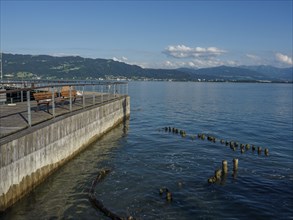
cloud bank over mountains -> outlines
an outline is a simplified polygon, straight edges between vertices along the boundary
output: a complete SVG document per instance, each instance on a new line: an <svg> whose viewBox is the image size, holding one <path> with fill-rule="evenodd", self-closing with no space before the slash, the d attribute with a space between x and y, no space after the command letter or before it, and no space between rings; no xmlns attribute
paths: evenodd
<svg viewBox="0 0 293 220"><path fill-rule="evenodd" d="M230 48L229 49L211 46L209 47L202 47L200 46L192 47L181 44L177 45L170 45L161 50L159 50L155 53L148 53L145 51L138 53L144 53L145 61L143 62L137 59L138 56L129 56L129 51L126 50L118 55L115 50L111 55L112 55L110 59L132 65L137 65L144 68L172 69L183 68L205 68L221 66L232 66L230 67L242 66L269 65L282 68L292 67L293 63L292 58L292 54L290 53L279 52L278 50L274 51L236 51ZM70 55L75 56L80 56L79 54L53 53L53 56L61 57ZM90 57L93 58L98 58L96 57ZM98 57L102 58L106 57Z"/></svg>
<svg viewBox="0 0 293 220"><path fill-rule="evenodd" d="M236 61L226 60L221 60L219 57L227 53L227 51L216 47L189 47L185 45L181 44L182 45L170 45L166 47L162 52L161 50L161 55L163 54L166 56L162 56L158 59L151 59L151 61L142 62L138 62L134 61L135 57L117 56L112 56L114 61L124 62L128 64L140 66L144 68L161 68L174 69L183 67L194 68L211 67L223 65L236 65ZM152 52L151 56L155 58L158 54ZM147 52L146 58L150 56ZM127 52L125 50L125 55Z"/></svg>
<svg viewBox="0 0 293 220"><path fill-rule="evenodd" d="M193 48L185 46L186 45L180 45L172 46L172 45L165 48L166 49L162 52L168 56L170 56L176 58L187 58L206 57L211 57L218 56L226 52L227 51L214 47L207 47L209 48L197 47Z"/></svg>
<svg viewBox="0 0 293 220"><path fill-rule="evenodd" d="M292 66L292 57L282 53L278 52L262 52L258 54L237 52L228 50L213 46L209 47L202 47L198 46L194 47L190 47L183 44L179 44L177 45L170 45L165 48L162 53L167 56L168 60L165 60L162 65L166 68L178 68L182 67L197 68L202 68L219 66L224 65L230 66L251 65L274 65L280 67L285 67Z"/></svg>
<svg viewBox="0 0 293 220"><path fill-rule="evenodd" d="M121 58L113 57L112 59L115 61L121 62L125 62L125 64L128 60L129 59L123 56Z"/></svg>
<svg viewBox="0 0 293 220"><path fill-rule="evenodd" d="M287 65L291 65L293 64L292 61L292 57L290 57L281 53L276 53L276 56L275 54L277 61L278 61L282 63L289 64Z"/></svg>
<svg viewBox="0 0 293 220"><path fill-rule="evenodd" d="M180 45L170 45L165 48L162 53L172 60L168 60L163 63L164 68L175 68L186 67L195 68L210 67L224 65L236 65L237 62L230 60L225 60L221 59L222 56L228 53L228 51L214 46L208 47L190 47L182 44Z"/></svg>

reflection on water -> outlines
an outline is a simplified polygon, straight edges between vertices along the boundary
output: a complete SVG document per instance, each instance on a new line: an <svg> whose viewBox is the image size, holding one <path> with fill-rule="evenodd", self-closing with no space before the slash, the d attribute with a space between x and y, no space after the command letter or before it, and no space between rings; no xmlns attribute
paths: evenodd
<svg viewBox="0 0 293 220"><path fill-rule="evenodd" d="M88 198L88 190L100 169L107 166L113 170L96 188L95 193L107 208L123 217L131 215L139 219L284 219L293 218L293 171L292 84L193 83L141 82L133 82L128 86L131 99L131 117L126 132L123 124L107 134L57 171L49 179L0 217L7 219L109 219L91 206ZM251 150L241 153L239 148L235 151L217 141L216 143L205 140L188 138L199 133L209 134L219 139L238 141L244 144L249 143L269 149L269 157ZM221 168L222 160L228 160L228 173L223 180L213 184L208 184L207 179L213 175L215 170ZM163 131L164 126L175 127L186 131L188 137L182 139L179 135ZM166 201L166 197L160 195L159 189L165 187L172 191L173 202ZM239 166L237 172L233 172L232 163L233 158L239 158Z"/></svg>

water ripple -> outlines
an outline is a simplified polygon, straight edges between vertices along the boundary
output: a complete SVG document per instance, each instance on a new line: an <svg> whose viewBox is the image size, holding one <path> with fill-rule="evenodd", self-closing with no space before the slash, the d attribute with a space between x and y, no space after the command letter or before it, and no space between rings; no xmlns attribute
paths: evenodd
<svg viewBox="0 0 293 220"><path fill-rule="evenodd" d="M3 219L108 219L94 208L87 199L88 190L99 169L107 166L113 170L96 188L95 194L108 208L124 217L131 215L141 219L293 219L293 170L292 85L280 84L244 84L222 83L199 83L133 82L128 86L131 97L131 116L126 134L123 125L110 132L55 173L43 184L4 214ZM196 139L184 138L162 130L166 125L185 130L189 136L204 133L214 135L217 139L232 140L269 148L269 156L265 157L263 151L260 155L250 150L241 154L239 148L235 151L224 145ZM208 184L207 179L213 175L215 170L221 168L221 163L224 159L228 161L228 174L220 181L214 184ZM172 202L166 201L165 195L159 195L159 189L163 187L171 190L173 198ZM239 167L237 172L233 172L232 158L239 158Z"/></svg>

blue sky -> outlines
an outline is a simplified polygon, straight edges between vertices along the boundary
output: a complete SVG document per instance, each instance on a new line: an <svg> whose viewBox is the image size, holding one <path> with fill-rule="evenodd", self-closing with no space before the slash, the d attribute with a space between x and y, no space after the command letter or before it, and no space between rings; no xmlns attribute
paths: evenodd
<svg viewBox="0 0 293 220"><path fill-rule="evenodd" d="M165 1L56 1L27 1L1 0L1 51L6 53L25 54L44 54L58 56L76 55L84 57L112 59L151 68L167 68L190 67L198 68L225 65L257 65L262 64L283 67L292 67L292 0L260 1Z"/></svg>

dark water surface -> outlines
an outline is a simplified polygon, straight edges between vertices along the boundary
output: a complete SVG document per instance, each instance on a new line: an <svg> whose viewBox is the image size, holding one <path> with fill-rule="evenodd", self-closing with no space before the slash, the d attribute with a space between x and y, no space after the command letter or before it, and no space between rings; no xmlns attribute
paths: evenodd
<svg viewBox="0 0 293 220"><path fill-rule="evenodd" d="M105 167L111 168L112 172L95 188L96 197L103 202L106 207L123 217L131 215L139 219L293 219L293 139L292 116L292 84L260 84L214 83L152 82L131 82L128 87L131 98L131 118L126 124L118 127L93 144L51 176L44 183L2 215L0 219L109 219L92 206L88 199L88 191L99 170ZM251 150L241 154L239 148L235 151L219 143L219 139L232 140L245 144L249 143L269 149L269 157L265 156L263 152L259 155ZM229 169L227 176L220 183L208 184L207 179L213 175L215 170L221 167L222 160L227 160ZM189 137L200 133L210 134L218 139L216 143L197 139L193 140ZM184 138L162 130L167 126L175 127L186 131L188 137ZM161 187L166 187L172 192L173 198L172 202L167 202L164 196L160 196L159 191ZM232 158L239 158L239 170L233 177Z"/></svg>

